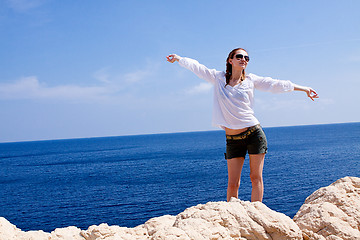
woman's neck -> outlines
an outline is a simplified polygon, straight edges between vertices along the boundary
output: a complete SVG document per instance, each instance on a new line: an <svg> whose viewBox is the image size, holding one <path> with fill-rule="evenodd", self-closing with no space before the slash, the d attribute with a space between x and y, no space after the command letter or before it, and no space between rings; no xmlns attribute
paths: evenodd
<svg viewBox="0 0 360 240"><path fill-rule="evenodd" d="M233 70L231 77L231 80L234 81L241 81L242 71L244 70L239 71Z"/></svg>

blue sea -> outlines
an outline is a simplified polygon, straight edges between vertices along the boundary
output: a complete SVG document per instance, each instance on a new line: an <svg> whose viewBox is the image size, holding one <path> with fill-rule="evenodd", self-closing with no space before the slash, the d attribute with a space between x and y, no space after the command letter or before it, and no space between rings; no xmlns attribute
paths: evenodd
<svg viewBox="0 0 360 240"><path fill-rule="evenodd" d="M105 223L127 227L132 227L142 224L150 218L167 214L176 215L188 207L213 201L226 201L227 167L224 157L225 145L224 132L219 131L197 132L113 137L61 140L7 143L0 143L0 215L23 230L43 230L49 232L59 227L76 226L85 230L91 225ZM264 182L265 190L263 202L272 209L293 217L308 196L316 190L346 176L360 177L360 122L340 124L264 128L268 140L269 150L265 160L264 173ZM239 193L239 199L250 200L251 187L248 157L244 165Z"/></svg>

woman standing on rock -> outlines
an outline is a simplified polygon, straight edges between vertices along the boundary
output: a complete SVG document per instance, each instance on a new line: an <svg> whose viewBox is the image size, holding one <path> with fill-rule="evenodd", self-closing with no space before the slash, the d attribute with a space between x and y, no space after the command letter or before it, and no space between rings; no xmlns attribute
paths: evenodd
<svg viewBox="0 0 360 240"><path fill-rule="evenodd" d="M213 124L225 130L226 136L226 149L225 158L227 159L228 173L227 202L232 197L238 197L238 191L240 184L240 177L246 154L248 151L250 162L250 176L252 184L252 188L251 201L262 201L264 192L262 175L265 155L267 151L267 144L266 137L260 125L259 121L255 118L253 109L254 95L254 89L276 93L295 91L304 91L311 100L318 97L317 93L311 88L297 85L289 81L278 80L267 77L262 77L252 74L246 74L245 70L250 59L246 50L238 48L230 52L226 61L226 72L209 69L195 60L173 54L167 56L167 61L173 63L177 61L181 66L186 68L193 72L199 77L211 83L214 87Z"/></svg>

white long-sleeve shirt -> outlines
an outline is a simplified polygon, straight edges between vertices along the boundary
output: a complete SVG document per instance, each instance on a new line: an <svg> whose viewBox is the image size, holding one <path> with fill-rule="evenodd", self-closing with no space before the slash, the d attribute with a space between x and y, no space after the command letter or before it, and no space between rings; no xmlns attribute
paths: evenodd
<svg viewBox="0 0 360 240"><path fill-rule="evenodd" d="M211 83L214 87L213 118L213 125L221 128L240 129L250 127L260 123L254 115L253 107L254 103L254 89L276 93L289 92L294 90L294 84L290 81L278 80L267 77L261 77L254 74L247 74L245 80L240 84L233 87L228 84L225 88L226 83L225 72L213 69L209 69L195 60L190 58L182 57L179 61L180 65L188 69L194 73L199 77Z"/></svg>

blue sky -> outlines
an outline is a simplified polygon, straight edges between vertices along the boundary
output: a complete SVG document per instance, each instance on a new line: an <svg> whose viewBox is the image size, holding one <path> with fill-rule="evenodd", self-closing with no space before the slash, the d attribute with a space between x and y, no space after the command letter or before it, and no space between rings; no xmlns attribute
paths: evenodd
<svg viewBox="0 0 360 240"><path fill-rule="evenodd" d="M172 132L214 130L211 124L212 94L211 87L192 73L176 64L166 63L166 54L174 53L196 59L210 68L224 70L227 55L233 48L240 47L247 49L251 58L247 71L258 75L293 81L298 84L313 87L321 98L312 103L302 92L279 94L256 92L255 112L264 127L351 122L360 122L360 112L357 106L360 102L360 13L360 1L309 1L187 1L126 1L110 0L104 1L2 0L0 4L0 142L107 136Z"/></svg>

